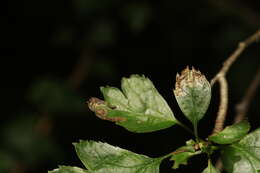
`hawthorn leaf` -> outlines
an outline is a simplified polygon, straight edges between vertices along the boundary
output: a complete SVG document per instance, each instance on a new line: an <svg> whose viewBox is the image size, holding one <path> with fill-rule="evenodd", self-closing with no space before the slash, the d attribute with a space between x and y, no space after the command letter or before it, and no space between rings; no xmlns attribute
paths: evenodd
<svg viewBox="0 0 260 173"><path fill-rule="evenodd" d="M178 123L178 122L175 118L173 113L167 103L159 93L150 80L144 76L135 75L131 75L130 78L123 78L121 83L121 87L122 91L117 88L108 86L100 88L105 100L104 101L96 98L92 98L88 101L88 105L91 110L95 112L98 117L102 119L107 120L114 122L118 125L122 126L128 130L132 132L142 133L155 131L167 128Z"/></svg>
<svg viewBox="0 0 260 173"><path fill-rule="evenodd" d="M159 173L159 166L163 158L150 158L146 156L137 154L127 150L118 147L112 146L106 143L90 141L82 141L74 144L78 156L87 169L92 173L149 173Z"/></svg>
<svg viewBox="0 0 260 173"><path fill-rule="evenodd" d="M259 173L260 169L260 128L259 128L254 131L250 133L240 140L240 141L227 146L223 147L222 151L222 155L221 157L224 167L228 173Z"/></svg>
<svg viewBox="0 0 260 173"><path fill-rule="evenodd" d="M205 76L199 71L198 71L193 68L190 70L188 66L187 68L182 71L180 76L178 73L176 76L176 80L174 94L178 104L180 108L188 120L189 119L192 123L195 128L196 127L199 120L202 119L208 108L210 102L211 96L211 87Z"/></svg>
<svg viewBox="0 0 260 173"><path fill-rule="evenodd" d="M202 152L198 151L195 150L196 146L195 148L196 143L192 140L188 140L190 141L186 141L186 146L183 146L179 148L175 151L172 153L175 153L171 156L170 160L174 161L174 164L172 168L175 169L179 168L180 165L187 165L188 163L188 159L195 155L202 154L200 153Z"/></svg>
<svg viewBox="0 0 260 173"><path fill-rule="evenodd" d="M208 167L204 169L202 173L220 173L220 171L213 166L210 160L208 162Z"/></svg>
<svg viewBox="0 0 260 173"><path fill-rule="evenodd" d="M51 171L48 171L48 173L91 173L86 170L81 169L81 168L69 166L58 166L60 167Z"/></svg>
<svg viewBox="0 0 260 173"><path fill-rule="evenodd" d="M229 126L228 126L222 131L218 133L212 135L208 137L209 141L210 141L214 142L218 144L230 144L240 140L241 139L247 134L250 129L250 125L248 121L243 121L236 124Z"/></svg>

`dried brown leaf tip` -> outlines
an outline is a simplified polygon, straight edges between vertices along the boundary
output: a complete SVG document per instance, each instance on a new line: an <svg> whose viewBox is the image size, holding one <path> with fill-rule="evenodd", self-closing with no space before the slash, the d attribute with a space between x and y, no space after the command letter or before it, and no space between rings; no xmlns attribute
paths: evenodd
<svg viewBox="0 0 260 173"><path fill-rule="evenodd" d="M126 121L126 118L122 117L109 117L107 116L108 112L109 109L116 109L113 107L114 108L109 108L107 105L105 101L102 100L95 97L90 98L87 102L87 104L90 110L94 112L95 112L96 116L101 119L110 121L115 122L121 122Z"/></svg>
<svg viewBox="0 0 260 173"><path fill-rule="evenodd" d="M180 76L177 72L176 79L175 88L174 92L175 96L184 96L188 94L186 90L187 88L191 88L198 87L204 88L205 85L210 87L210 85L205 76L198 70L196 70L193 66L192 69L189 69L188 65L181 73L181 75Z"/></svg>

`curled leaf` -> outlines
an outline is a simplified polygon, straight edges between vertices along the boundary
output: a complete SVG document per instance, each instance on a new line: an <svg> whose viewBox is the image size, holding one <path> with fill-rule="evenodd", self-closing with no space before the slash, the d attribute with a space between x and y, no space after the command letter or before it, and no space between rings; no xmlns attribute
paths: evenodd
<svg viewBox="0 0 260 173"><path fill-rule="evenodd" d="M191 121L194 126L197 126L198 121L203 117L207 110L210 102L211 96L211 87L205 76L199 71L196 70L192 67L191 71L188 66L187 68L182 71L181 75L177 74L176 79L174 94L180 108L186 117L187 118Z"/></svg>

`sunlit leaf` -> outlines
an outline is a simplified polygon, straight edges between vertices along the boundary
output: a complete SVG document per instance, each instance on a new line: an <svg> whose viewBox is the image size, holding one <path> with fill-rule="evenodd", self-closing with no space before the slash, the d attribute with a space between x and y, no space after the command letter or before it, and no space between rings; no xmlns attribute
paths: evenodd
<svg viewBox="0 0 260 173"><path fill-rule="evenodd" d="M123 78L121 85L122 91L116 88L112 87L101 87L101 91L104 95L105 101L95 98L91 98L88 103L90 109L96 113L99 118L112 121L119 125L124 127L130 131L140 133L145 132L149 132L164 129L169 127L179 122L175 118L170 108L166 102L163 98L158 92L151 81L147 77L137 75L133 75L129 78Z"/></svg>
<svg viewBox="0 0 260 173"><path fill-rule="evenodd" d="M74 144L76 149L77 154L82 162L89 171L95 173L159 173L159 166L162 159L160 158L150 158L146 156L137 154L121 148L109 145L110 144L105 143L90 141L82 141Z"/></svg>

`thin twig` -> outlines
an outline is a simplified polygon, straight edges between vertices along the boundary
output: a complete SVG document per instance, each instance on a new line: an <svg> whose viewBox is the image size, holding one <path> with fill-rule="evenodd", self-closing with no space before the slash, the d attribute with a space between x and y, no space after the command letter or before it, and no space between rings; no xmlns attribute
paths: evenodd
<svg viewBox="0 0 260 173"><path fill-rule="evenodd" d="M245 40L239 43L238 47L226 60L223 64L222 68L220 70L211 81L211 86L212 86L218 81L220 85L220 97L221 95L220 101L219 112L218 110L217 118L215 124L215 128L214 126L213 133L215 133L220 131L223 129L225 120L226 118L226 114L228 106L228 84L226 80L225 76L231 66L243 52L248 46L257 41L260 39L260 28L258 31L251 36Z"/></svg>
<svg viewBox="0 0 260 173"><path fill-rule="evenodd" d="M220 70L211 81L211 86L215 85L214 84L218 79L220 74L222 74L224 76L228 71L231 66L242 53L245 49L247 47L253 43L259 41L260 37L260 28L259 30L247 39L243 41L238 44L238 48L229 56L223 64L222 68Z"/></svg>
<svg viewBox="0 0 260 173"><path fill-rule="evenodd" d="M260 68L258 68L258 70L254 78L247 89L245 93L245 94L240 102L240 103L237 104L235 108L236 110L236 115L234 121L234 123L237 123L244 119L246 115L250 104L260 84Z"/></svg>
<svg viewBox="0 0 260 173"><path fill-rule="evenodd" d="M219 107L218 114L217 118L215 122L215 127L213 131L213 133L216 133L222 130L223 128L226 116L225 116L227 111L228 105L228 84L226 79L225 76L221 75L220 75L218 79L220 86L220 103Z"/></svg>

